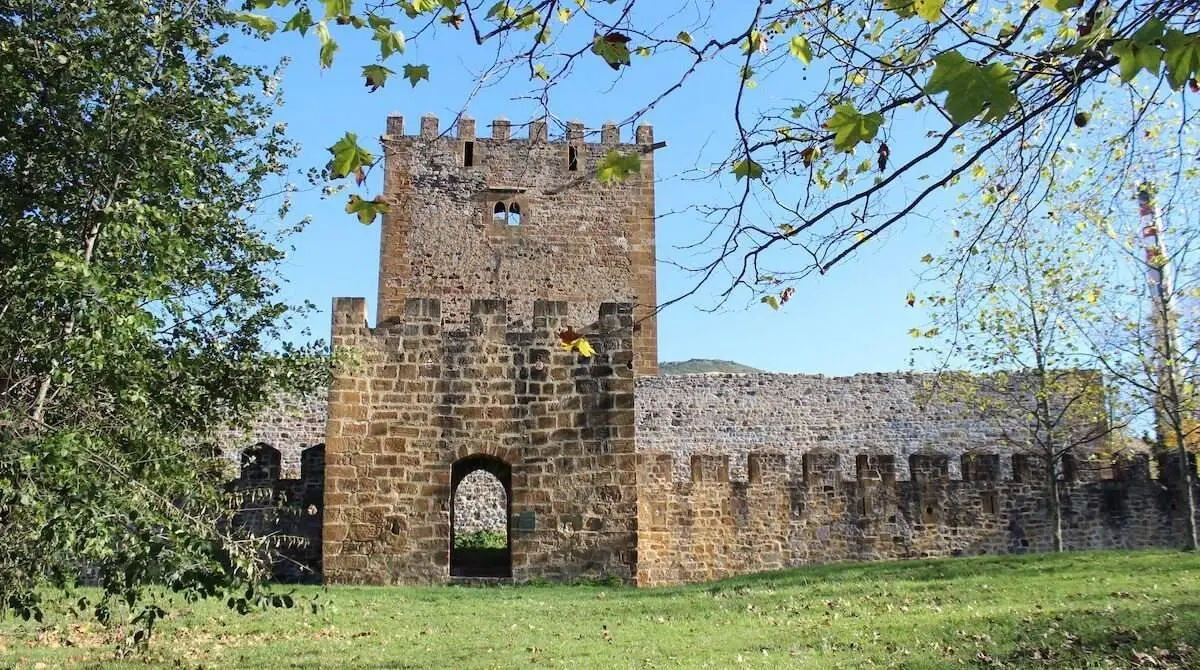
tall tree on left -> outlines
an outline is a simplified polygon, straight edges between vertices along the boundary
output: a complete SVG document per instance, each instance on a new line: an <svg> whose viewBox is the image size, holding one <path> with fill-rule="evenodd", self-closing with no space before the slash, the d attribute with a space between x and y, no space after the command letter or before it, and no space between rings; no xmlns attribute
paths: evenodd
<svg viewBox="0 0 1200 670"><path fill-rule="evenodd" d="M281 336L295 310L279 298L278 273L285 237L299 226L264 226L250 220L257 207L276 199L265 184L283 178L294 147L270 116L278 102L274 71L240 64L222 51L230 31L245 30L218 0L68 0L53 3L0 0L0 292L0 610L40 617L37 594L46 586L70 589L84 565L99 575L106 596L86 607L104 620L122 603L147 626L161 613L151 595L158 587L196 597L234 595L230 605L244 609L262 601L254 542L220 529L222 468L209 435L214 427L245 418L276 392L318 383L324 363L316 347L281 344Z"/></svg>

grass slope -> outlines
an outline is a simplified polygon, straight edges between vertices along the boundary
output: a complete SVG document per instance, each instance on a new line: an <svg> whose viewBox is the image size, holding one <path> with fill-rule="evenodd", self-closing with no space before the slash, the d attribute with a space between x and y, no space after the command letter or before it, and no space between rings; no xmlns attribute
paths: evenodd
<svg viewBox="0 0 1200 670"><path fill-rule="evenodd" d="M127 664L217 668L498 668L531 667L622 668L777 668L943 667L1200 668L1200 555L1169 551L1078 553L838 565L752 576L706 585L657 589L568 586L400 588L344 587L300 590L328 602L320 613L292 610L237 616L215 603L180 610L162 625L147 657ZM0 624L0 667L111 667L112 647L98 628L59 615L42 625L6 621Z"/></svg>
<svg viewBox="0 0 1200 670"><path fill-rule="evenodd" d="M690 359L686 361L671 361L659 363L659 375L671 375L705 373L719 372L726 373L754 373L763 371L756 368L731 361L710 359Z"/></svg>

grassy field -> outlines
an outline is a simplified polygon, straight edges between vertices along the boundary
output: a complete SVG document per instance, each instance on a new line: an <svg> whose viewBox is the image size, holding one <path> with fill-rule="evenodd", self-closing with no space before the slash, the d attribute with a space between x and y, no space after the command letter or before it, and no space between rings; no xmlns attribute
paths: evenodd
<svg viewBox="0 0 1200 670"><path fill-rule="evenodd" d="M0 666L24 668L158 666L198 668L501 668L526 667L635 668L859 668L864 667L941 668L945 667L1200 668L1200 554L1148 550L820 566L680 588L642 589L584 586L299 589L298 596L315 596L326 605L316 613L298 609L239 616L214 603L177 610L157 633L147 656L123 662L114 661L114 633L58 613L41 624L0 621Z"/></svg>

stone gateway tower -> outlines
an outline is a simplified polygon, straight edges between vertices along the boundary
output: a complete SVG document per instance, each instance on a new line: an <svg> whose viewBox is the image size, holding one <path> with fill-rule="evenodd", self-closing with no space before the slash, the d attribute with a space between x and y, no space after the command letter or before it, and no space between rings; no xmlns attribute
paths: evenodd
<svg viewBox="0 0 1200 670"><path fill-rule="evenodd" d="M328 395L322 563L325 582L434 583L453 577L545 578L614 577L633 582L637 571L637 485L634 422L634 377L656 373L653 139L649 126L638 127L634 144L621 144L617 126L605 125L597 142L585 142L582 125L569 123L564 140L548 141L545 121L533 121L525 138L513 138L509 121L493 121L490 138L477 138L473 120L459 119L453 137L439 132L437 117L423 116L417 136L405 135L403 117L392 116L385 137L385 196L390 206L382 227L377 323L370 327L364 298L335 299L331 340L338 367ZM455 488L479 469L494 475L505 489L508 546L457 550L453 545ZM611 150L640 155L641 171L618 183L601 183L594 174L597 163ZM598 352L589 359L561 349L557 332L567 326L587 336Z"/></svg>

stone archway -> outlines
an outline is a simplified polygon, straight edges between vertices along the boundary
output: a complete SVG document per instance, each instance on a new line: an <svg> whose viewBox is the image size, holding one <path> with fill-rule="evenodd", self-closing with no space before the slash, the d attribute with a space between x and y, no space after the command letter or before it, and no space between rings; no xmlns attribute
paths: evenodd
<svg viewBox="0 0 1200 670"><path fill-rule="evenodd" d="M478 454L459 459L451 468L450 543L450 576L457 577L509 578L512 574L511 523L512 486L511 466L500 459L487 455ZM469 492L477 500L469 500L460 495L460 485L464 485L463 494ZM496 491L497 485L502 491L502 501L496 499L501 491ZM500 510L487 509L493 506L501 506Z"/></svg>

